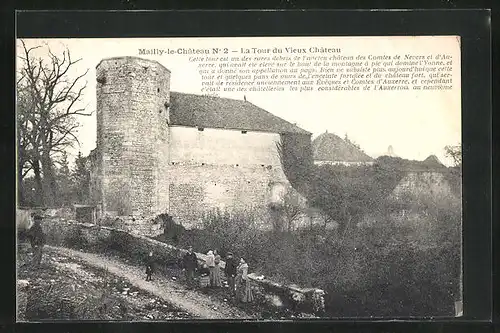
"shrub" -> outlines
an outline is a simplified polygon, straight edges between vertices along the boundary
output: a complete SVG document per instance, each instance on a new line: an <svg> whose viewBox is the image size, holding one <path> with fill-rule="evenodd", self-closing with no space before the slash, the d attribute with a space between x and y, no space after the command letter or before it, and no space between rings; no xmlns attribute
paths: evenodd
<svg viewBox="0 0 500 333"><path fill-rule="evenodd" d="M458 294L460 264L460 238L449 236L457 223L456 214L451 206L445 204L429 210L429 214L420 218L430 219L432 228L396 223L389 214L380 214L381 222L370 227L356 227L353 223L339 235L335 230L327 232L319 226L289 232L285 230L261 231L254 222L257 218L250 213L231 214L224 212L214 212L206 217L203 230L187 231L190 243L195 245L195 250L205 252L209 249L219 249L223 256L228 250L246 258L250 266L250 270L282 283L294 283L304 287L318 287L327 291L327 311L330 316L392 316L453 315L453 303ZM445 234L449 242L442 242ZM441 298L444 302L434 302Z"/></svg>
<svg viewBox="0 0 500 333"><path fill-rule="evenodd" d="M80 249L88 248L88 243L81 229L77 227L78 228L74 228L74 231L66 237L63 241L63 245L64 245L71 248Z"/></svg>

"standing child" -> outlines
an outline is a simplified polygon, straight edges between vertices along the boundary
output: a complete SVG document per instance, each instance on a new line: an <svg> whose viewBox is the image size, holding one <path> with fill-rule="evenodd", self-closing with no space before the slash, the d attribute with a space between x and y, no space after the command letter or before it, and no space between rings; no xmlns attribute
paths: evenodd
<svg viewBox="0 0 500 333"><path fill-rule="evenodd" d="M154 263L153 253L154 252L150 251L148 256L146 260L146 281L150 281L152 280L152 276Z"/></svg>

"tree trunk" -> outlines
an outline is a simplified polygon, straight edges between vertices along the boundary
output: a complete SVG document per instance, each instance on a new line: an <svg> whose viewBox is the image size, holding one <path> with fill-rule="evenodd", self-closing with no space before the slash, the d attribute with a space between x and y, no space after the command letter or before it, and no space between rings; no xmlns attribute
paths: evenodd
<svg viewBox="0 0 500 333"><path fill-rule="evenodd" d="M17 187L18 199L17 203L16 203L19 208L19 206L23 206L26 204L25 201L24 193L23 180L23 175L22 177L23 172L22 168L24 163L21 158L18 158L18 172L17 183L18 181Z"/></svg>
<svg viewBox="0 0 500 333"><path fill-rule="evenodd" d="M36 199L34 203L37 206L43 206L45 203L44 199L45 197L44 191L41 174L40 163L38 159L36 157L33 162L33 168L36 186L35 193L36 191Z"/></svg>
<svg viewBox="0 0 500 333"><path fill-rule="evenodd" d="M55 203L56 186L55 181L55 175L54 175L52 162L50 156L51 148L49 138L47 138L47 131L41 131L41 140L42 148L41 161L43 174L43 178L45 187L45 198L44 196L45 205L49 207L53 207ZM43 129L48 128L43 119L41 127Z"/></svg>
<svg viewBox="0 0 500 333"><path fill-rule="evenodd" d="M50 180L51 176L51 172L50 167L46 164L48 164L47 160L42 156L41 161L41 167L43 175L42 181L43 193L43 201L45 206L49 207L53 206L53 201L52 203L53 196L51 192Z"/></svg>

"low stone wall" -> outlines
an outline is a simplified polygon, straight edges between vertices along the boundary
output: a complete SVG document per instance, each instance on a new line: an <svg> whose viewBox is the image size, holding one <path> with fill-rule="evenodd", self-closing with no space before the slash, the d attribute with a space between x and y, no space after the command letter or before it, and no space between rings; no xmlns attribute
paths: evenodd
<svg viewBox="0 0 500 333"><path fill-rule="evenodd" d="M72 222L63 222L55 220L48 220L43 223L43 227L47 235L47 240L49 244L72 247L78 244L80 247L91 248L95 247L104 252L108 248L128 254L133 250L133 256L144 257L152 250L158 261L166 264L171 263L177 263L187 251L159 241L137 234L133 234L126 231L110 227ZM252 273L248 275L253 284L255 292L261 293L271 306L286 307L301 312L315 314L321 314L324 310L324 291L316 288L302 288L297 286L283 285ZM204 263L206 259L206 254L196 253L200 264ZM225 266L225 262L221 261L221 272Z"/></svg>
<svg viewBox="0 0 500 333"><path fill-rule="evenodd" d="M157 236L163 233L163 229L162 222L157 216L106 216L99 219L97 223L100 226L105 226L113 228L117 228L121 230L124 230L132 234L143 235L147 235L153 237Z"/></svg>

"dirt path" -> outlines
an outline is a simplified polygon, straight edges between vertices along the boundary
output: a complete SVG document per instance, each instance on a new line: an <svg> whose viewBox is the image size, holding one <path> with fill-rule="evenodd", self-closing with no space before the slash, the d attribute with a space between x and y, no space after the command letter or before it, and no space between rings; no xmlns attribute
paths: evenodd
<svg viewBox="0 0 500 333"><path fill-rule="evenodd" d="M82 252L66 248L46 246L54 251L71 257L78 258L90 266L107 270L111 273L120 277L126 280L132 285L160 298L185 311L201 319L255 319L255 318L228 304L219 301L211 297L192 290L188 290L182 285L165 277L156 275L153 281L145 281L143 270L114 259L109 259L101 255Z"/></svg>

